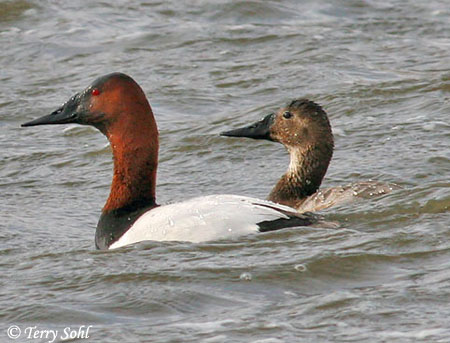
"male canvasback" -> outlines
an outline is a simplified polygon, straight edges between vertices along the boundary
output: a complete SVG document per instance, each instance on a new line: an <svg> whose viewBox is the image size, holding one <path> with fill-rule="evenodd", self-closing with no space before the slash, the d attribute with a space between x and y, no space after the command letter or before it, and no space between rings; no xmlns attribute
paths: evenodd
<svg viewBox="0 0 450 343"><path fill-rule="evenodd" d="M268 196L268 200L295 208L300 212L316 211L354 200L358 197L367 198L388 193L399 186L374 181L360 182L348 185L318 190L329 164L333 153L334 144L332 130L326 112L317 104L306 99L298 99L291 102L288 106L280 108L277 112L268 115L260 121L249 126L221 133L222 136L239 137L246 137L256 139L264 139L283 143L290 155L290 162L288 170L281 178Z"/></svg>
<svg viewBox="0 0 450 343"><path fill-rule="evenodd" d="M111 249L142 241L182 241L199 242L234 237L255 232L263 232L289 227L309 225L313 222L310 217L298 213L295 209L268 201L238 195L217 195L205 196L178 203L162 206L156 205L155 192L158 149L158 131L150 105L140 86L130 77L121 73L112 73L97 79L83 91L76 94L59 108L50 114L21 125L27 126L74 123L94 126L106 136L110 143L114 159L114 170L110 194L104 207L96 229L95 244L98 249Z"/></svg>

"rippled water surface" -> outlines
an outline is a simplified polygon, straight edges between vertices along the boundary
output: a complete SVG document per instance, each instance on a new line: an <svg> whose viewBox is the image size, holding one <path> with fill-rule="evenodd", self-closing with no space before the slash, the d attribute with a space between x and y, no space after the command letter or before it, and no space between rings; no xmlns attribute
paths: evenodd
<svg viewBox="0 0 450 343"><path fill-rule="evenodd" d="M183 1L0 1L0 255L0 302L1 342L10 342L11 326L16 324L22 333L17 342L48 342L48 338L28 338L29 330L60 330L56 341L64 341L63 330L91 326L88 339L78 336L79 341L123 342L450 342L450 120L450 8L446 0L412 1L274 1L197 0ZM199 244L177 243L146 243L110 252L96 252L93 241L96 223L109 190L112 162L106 139L92 128L76 126L21 128L20 123L51 112L99 76L117 70L132 75L148 94L158 123L161 141L157 196L160 204L212 193L233 193L264 198L287 167L288 157L282 146L275 143L218 137L219 132L255 121L293 98L307 97L321 104L329 114L335 136L335 152L323 185L327 187L372 179L399 184L403 189L387 196L329 209L322 213L326 220L340 222L341 228L309 228L291 229L235 240Z"/></svg>

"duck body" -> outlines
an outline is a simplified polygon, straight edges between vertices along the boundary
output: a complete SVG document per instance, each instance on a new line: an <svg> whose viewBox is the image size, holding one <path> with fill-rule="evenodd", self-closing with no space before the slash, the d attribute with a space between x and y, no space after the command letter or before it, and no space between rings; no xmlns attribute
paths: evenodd
<svg viewBox="0 0 450 343"><path fill-rule="evenodd" d="M104 206L96 229L95 244L98 249L112 249L143 241L179 241L200 242L212 240L232 238L242 235L291 227L309 225L313 223L312 217L300 214L295 209L268 201L236 195L215 195L196 198L178 203L160 206L156 202L155 194L157 162L159 145L157 126L148 100L139 85L130 77L122 73L113 73L98 78L82 92L76 94L59 108L50 114L33 120L21 126L29 126L74 123L93 126L100 130L108 139L112 149L114 165L113 177L109 196Z"/></svg>
<svg viewBox="0 0 450 343"><path fill-rule="evenodd" d="M394 189L398 189L398 185L372 181L358 182L350 185L319 189L333 155L334 141L331 127L326 112L318 104L306 99L297 99L252 125L220 133L222 136L239 137L268 140L278 142L284 145L290 154L290 163L287 171L278 181L268 196L268 200L294 208L301 213L319 211L333 206L350 202L362 198L367 198L389 193Z"/></svg>
<svg viewBox="0 0 450 343"><path fill-rule="evenodd" d="M390 193L394 190L402 189L398 185L390 183L375 181L362 181L350 184L320 189L311 195L304 198L296 202L292 205L301 213L310 212L314 212L327 209L331 207L351 203L357 200L366 199L370 199Z"/></svg>
<svg viewBox="0 0 450 343"><path fill-rule="evenodd" d="M221 239L231 239L241 236L259 232L269 231L292 226L302 226L311 224L311 219L307 217L300 217L293 214L293 209L286 206L282 206L271 202L249 197L222 194L199 197L185 201L156 207L144 213L135 221L129 227L120 238L112 242L101 243L102 227L97 227L96 244L100 248L107 246L111 249L117 248L142 241L186 241L195 243ZM108 234L104 237L108 240Z"/></svg>

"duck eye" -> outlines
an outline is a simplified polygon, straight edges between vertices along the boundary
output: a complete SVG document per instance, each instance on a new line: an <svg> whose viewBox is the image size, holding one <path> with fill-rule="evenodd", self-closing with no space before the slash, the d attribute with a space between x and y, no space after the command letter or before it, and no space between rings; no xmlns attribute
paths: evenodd
<svg viewBox="0 0 450 343"><path fill-rule="evenodd" d="M91 91L91 94L94 96L98 96L100 93L99 89L95 88Z"/></svg>
<svg viewBox="0 0 450 343"><path fill-rule="evenodd" d="M287 111L283 113L283 117L287 119L291 118L292 117L292 113L288 111Z"/></svg>

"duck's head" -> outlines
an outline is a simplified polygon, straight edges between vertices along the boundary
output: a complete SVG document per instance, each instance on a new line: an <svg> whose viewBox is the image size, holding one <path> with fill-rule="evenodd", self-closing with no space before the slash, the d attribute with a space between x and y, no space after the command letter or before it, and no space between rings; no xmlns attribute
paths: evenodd
<svg viewBox="0 0 450 343"><path fill-rule="evenodd" d="M302 150L319 144L328 146L332 151L333 147L333 138L329 121L325 112L320 106L313 102L306 99L298 99L291 102L286 106L281 108L276 112L268 115L261 120L249 126L221 133L222 136L239 137L244 137L256 139L264 139L279 142L285 145L288 150L294 149L298 149Z"/></svg>
<svg viewBox="0 0 450 343"><path fill-rule="evenodd" d="M268 115L261 120L249 126L221 133L222 136L245 137L256 139L264 139L282 143L290 153L290 163L287 171L278 182L270 193L268 199L272 201L295 207L307 197L317 191L328 168L333 152L334 143L330 123L324 110L314 102L304 99L298 99L291 102L286 106L281 108L276 112Z"/></svg>
<svg viewBox="0 0 450 343"><path fill-rule="evenodd" d="M118 129L126 121L132 121L140 123L150 123L154 121L150 106L141 88L132 78L125 74L121 73L113 73L97 78L94 82L82 91L74 95L60 107L50 114L22 124L23 127L41 125L46 125L75 123L85 125L91 125L97 128L106 135Z"/></svg>
<svg viewBox="0 0 450 343"><path fill-rule="evenodd" d="M114 173L110 196L103 210L105 214L117 210L142 208L155 205L155 192L158 146L158 132L151 108L145 95L140 86L130 77L121 73L113 73L98 78L90 85L81 92L76 94L60 107L50 114L21 125L28 126L74 123L93 126L100 130L109 139L114 157Z"/></svg>

